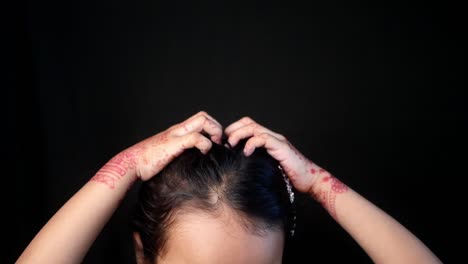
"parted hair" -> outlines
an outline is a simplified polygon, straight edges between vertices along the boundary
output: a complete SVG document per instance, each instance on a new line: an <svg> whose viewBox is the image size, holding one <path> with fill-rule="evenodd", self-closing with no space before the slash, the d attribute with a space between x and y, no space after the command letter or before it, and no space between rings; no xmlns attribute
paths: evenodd
<svg viewBox="0 0 468 264"><path fill-rule="evenodd" d="M222 145L214 144L207 154L203 154L197 149L188 149L175 159L156 175L149 180L141 184L132 220L132 229L139 234L143 248L144 260L154 264L155 257L164 255L164 247L176 215L187 210L198 210L214 214L222 206L227 206L235 212L247 231L260 236L267 231L271 230L282 229L287 238L290 222L291 206L285 183L277 162L262 148L256 149L254 153L248 157L243 154L244 140L240 141L235 147L231 148L224 138Z"/></svg>

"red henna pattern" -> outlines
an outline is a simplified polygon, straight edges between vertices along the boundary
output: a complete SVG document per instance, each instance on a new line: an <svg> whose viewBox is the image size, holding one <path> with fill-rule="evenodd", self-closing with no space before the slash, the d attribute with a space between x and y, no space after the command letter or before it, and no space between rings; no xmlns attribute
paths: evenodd
<svg viewBox="0 0 468 264"><path fill-rule="evenodd" d="M92 181L94 181L102 183L108 186L109 188L114 189L115 187L115 181L117 180L110 175L108 175L101 173L98 172L91 180Z"/></svg>
<svg viewBox="0 0 468 264"><path fill-rule="evenodd" d="M336 194L332 192L324 190L320 190L318 194L314 194L314 199L322 205L330 214L334 219L336 216L335 204L336 198Z"/></svg>
<svg viewBox="0 0 468 264"><path fill-rule="evenodd" d="M317 197L316 197L318 201L322 206L326 208L328 207L327 202L327 192L323 190L321 191L320 192Z"/></svg>
<svg viewBox="0 0 468 264"><path fill-rule="evenodd" d="M338 193L343 193L347 191L348 189L348 187L343 183L339 180L337 178L333 177L331 183L331 188L333 192Z"/></svg>
<svg viewBox="0 0 468 264"><path fill-rule="evenodd" d="M312 168L311 167L310 172L312 174L314 174L318 171L316 169Z"/></svg>
<svg viewBox="0 0 468 264"><path fill-rule="evenodd" d="M168 154L167 153L163 153L165 154L157 160L154 164L153 166L157 172L158 171L159 171L169 162L170 158Z"/></svg>
<svg viewBox="0 0 468 264"><path fill-rule="evenodd" d="M327 176L322 179L322 182L330 182L331 188L327 191L321 190L319 194L315 197L320 204L329 212L331 216L335 219L337 218L336 211L336 198L337 194L341 194L346 192L349 188L346 185L336 178L332 176Z"/></svg>
<svg viewBox="0 0 468 264"><path fill-rule="evenodd" d="M109 188L114 189L116 185L116 182L125 176L129 169L134 169L136 166L136 160L138 155L141 150L141 147L134 147L124 151L114 157L97 172L96 175L91 178L91 181L99 182L104 184L108 186Z"/></svg>
<svg viewBox="0 0 468 264"><path fill-rule="evenodd" d="M159 138L158 143L159 144L163 144L167 142L168 140L168 132L165 131L164 133L163 131Z"/></svg>
<svg viewBox="0 0 468 264"><path fill-rule="evenodd" d="M335 219L336 219L336 193L332 191L329 191L328 200L328 210L331 216Z"/></svg>
<svg viewBox="0 0 468 264"><path fill-rule="evenodd" d="M126 172L126 169L123 167L117 164L109 164L109 163L105 165L100 169L100 172L108 172L112 174L112 173L117 172L120 176L124 176Z"/></svg>
<svg viewBox="0 0 468 264"><path fill-rule="evenodd" d="M154 162L153 167L154 171L158 172L179 155L184 151L184 148L182 148L179 150L174 154L168 153L167 152L165 149L161 149L158 156L160 157Z"/></svg>

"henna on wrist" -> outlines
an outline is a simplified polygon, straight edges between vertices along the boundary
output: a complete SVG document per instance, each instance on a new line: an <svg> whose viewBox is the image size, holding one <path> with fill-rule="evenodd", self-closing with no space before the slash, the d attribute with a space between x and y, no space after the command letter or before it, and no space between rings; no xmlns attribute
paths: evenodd
<svg viewBox="0 0 468 264"><path fill-rule="evenodd" d="M345 184L335 177L323 169L319 169L318 172L314 169L311 169L310 173L318 173L318 178L316 184L311 188L312 192L311 193L312 197L322 205L330 214L335 220L337 219L336 208L336 199L337 195L342 194L348 191L350 189Z"/></svg>
<svg viewBox="0 0 468 264"><path fill-rule="evenodd" d="M136 146L122 152L118 154L110 160L92 177L90 181L98 182L108 186L110 189L114 189L117 182L121 180L131 170L136 169L136 162L142 147ZM137 177L136 176L131 177Z"/></svg>

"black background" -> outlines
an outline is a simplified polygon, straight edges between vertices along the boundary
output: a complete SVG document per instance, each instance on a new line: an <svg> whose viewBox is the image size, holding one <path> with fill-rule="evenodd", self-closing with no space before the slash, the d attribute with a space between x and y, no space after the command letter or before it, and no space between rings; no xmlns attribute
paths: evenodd
<svg viewBox="0 0 468 264"><path fill-rule="evenodd" d="M8 48L4 50L7 79L4 91L6 160L4 183L6 207L8 242L4 263L13 262L48 219L109 159L121 150L178 122L201 110L207 111L225 126L245 115L284 135L305 155L327 169L406 226L430 247L445 262L454 263L458 252L456 239L461 236L462 225L459 220L464 207L461 203L465 175L467 115L463 70L465 50L460 40L464 33L461 8L450 4L438 5L421 2L376 4L340 3L332 1L311 2L306 5L294 3L254 3L230 5L219 1L200 3L171 2L170 6L153 1L57 1L45 0L15 6L5 31ZM286 253L285 263L341 263L371 263L369 259L354 241L316 204L308 198L299 196L297 236ZM128 263L133 261L132 245L128 225L128 212L135 199L135 187L101 234L85 259L85 263Z"/></svg>

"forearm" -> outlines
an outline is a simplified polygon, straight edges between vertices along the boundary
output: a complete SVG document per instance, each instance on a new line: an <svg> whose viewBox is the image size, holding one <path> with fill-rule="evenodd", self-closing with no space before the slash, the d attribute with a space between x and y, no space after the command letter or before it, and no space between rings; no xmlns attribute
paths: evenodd
<svg viewBox="0 0 468 264"><path fill-rule="evenodd" d="M28 246L17 261L17 263L80 263L86 254L88 250L104 226L108 221L124 197L126 192L134 182L136 177L134 170L127 163L116 164L114 157L87 183L69 200L60 209L47 223L35 237Z"/></svg>
<svg viewBox="0 0 468 264"><path fill-rule="evenodd" d="M356 241L366 252L375 263L441 263L439 259L414 235L394 219L386 213L357 193L323 170L316 184L313 189L312 194L327 210L331 215Z"/></svg>
<svg viewBox="0 0 468 264"><path fill-rule="evenodd" d="M220 124L205 112L201 111L186 120L142 141L123 151L114 157L101 168L92 179L67 202L49 221L36 236L16 262L19 263L80 263L99 233L110 218L129 189L137 179L144 181L149 180L186 149L197 148L203 153L208 153L213 142L200 132L205 131L212 140L221 145L222 129Z"/></svg>

